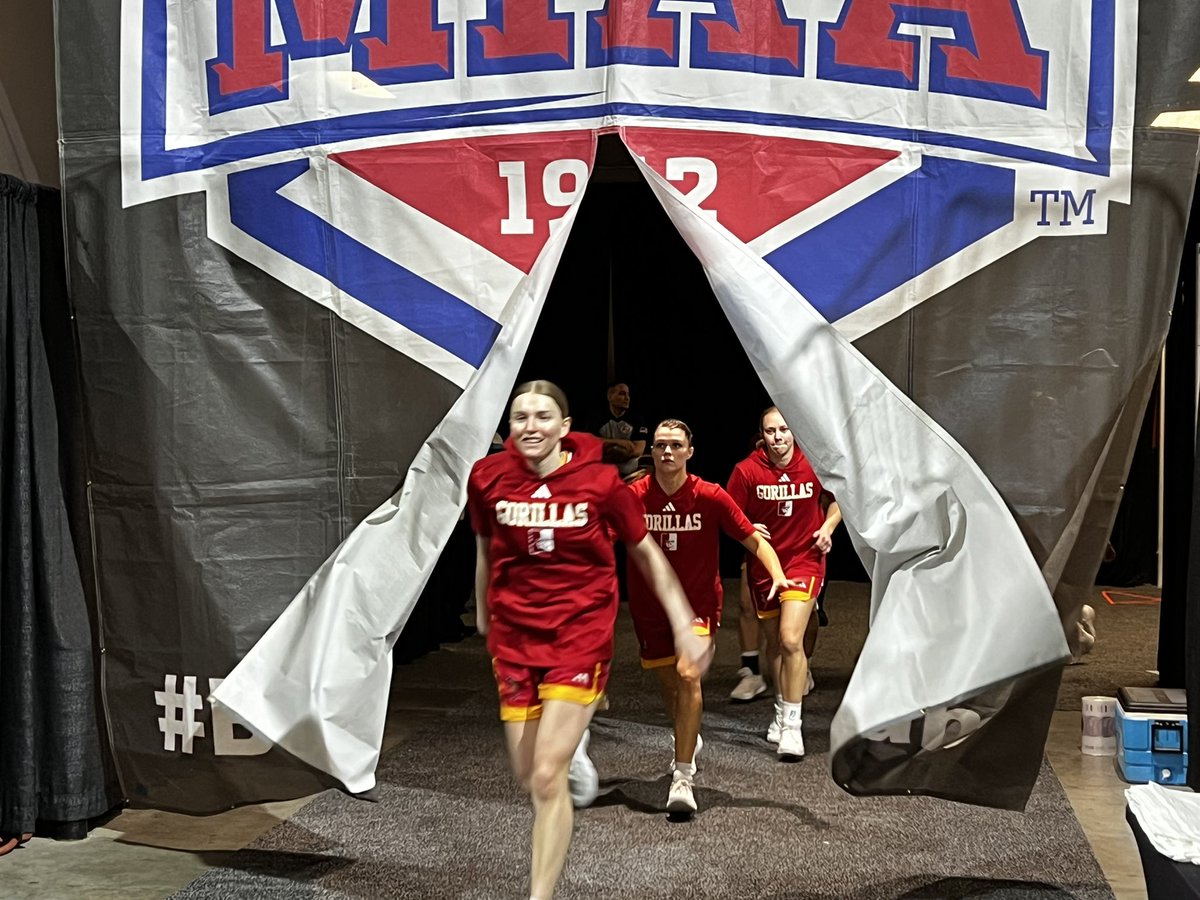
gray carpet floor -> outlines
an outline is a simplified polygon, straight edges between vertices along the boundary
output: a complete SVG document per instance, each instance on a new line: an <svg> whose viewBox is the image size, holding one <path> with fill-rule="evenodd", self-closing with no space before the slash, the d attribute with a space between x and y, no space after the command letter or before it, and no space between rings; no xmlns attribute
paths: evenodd
<svg viewBox="0 0 1200 900"><path fill-rule="evenodd" d="M602 776L602 794L595 804L577 815L573 844L557 897L564 898L881 898L970 897L1011 898L1108 898L1113 896L1055 776L1046 765L1024 813L987 810L926 798L853 798L840 791L829 777L828 728L867 625L865 593L858 585L835 585L830 598L832 627L824 631L815 661L818 690L805 701L806 759L794 764L779 763L761 735L771 708L767 701L736 705L727 699L737 663L736 635L727 629L711 674L697 787L698 815L678 822L665 814L671 739L652 679L638 668L629 620L622 614L610 694L613 704L593 725L592 754ZM487 656L479 639L471 639L397 669L391 715L405 736L385 753L379 769L380 799L371 803L329 791L243 851L212 855L212 868L177 894L177 898L280 897L361 898L524 898L526 890L531 812L507 772Z"/></svg>

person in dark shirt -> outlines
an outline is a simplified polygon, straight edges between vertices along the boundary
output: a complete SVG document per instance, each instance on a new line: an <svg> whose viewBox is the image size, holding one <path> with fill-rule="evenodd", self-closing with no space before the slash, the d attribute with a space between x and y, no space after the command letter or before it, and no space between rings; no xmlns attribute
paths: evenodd
<svg viewBox="0 0 1200 900"><path fill-rule="evenodd" d="M649 428L642 419L630 413L631 393L628 384L624 382L616 382L609 387L607 393L607 419L602 420L594 433L604 441L604 461L616 464L622 477L628 479L637 474L641 468L649 468L653 464L648 460L643 462L650 436Z"/></svg>

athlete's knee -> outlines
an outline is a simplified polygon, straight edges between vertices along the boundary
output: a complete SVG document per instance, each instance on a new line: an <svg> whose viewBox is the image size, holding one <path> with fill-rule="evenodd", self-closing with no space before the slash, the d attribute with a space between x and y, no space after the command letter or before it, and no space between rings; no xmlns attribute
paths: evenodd
<svg viewBox="0 0 1200 900"><path fill-rule="evenodd" d="M527 791L537 800L546 801L567 790L567 766L552 760L539 760L533 766L528 781Z"/></svg>
<svg viewBox="0 0 1200 900"><path fill-rule="evenodd" d="M676 692L678 696L697 697L701 695L701 680L699 676L694 674L685 675L677 673L677 679Z"/></svg>
<svg viewBox="0 0 1200 900"><path fill-rule="evenodd" d="M788 628L781 628L779 637L783 653L790 655L803 652L804 633L804 629Z"/></svg>

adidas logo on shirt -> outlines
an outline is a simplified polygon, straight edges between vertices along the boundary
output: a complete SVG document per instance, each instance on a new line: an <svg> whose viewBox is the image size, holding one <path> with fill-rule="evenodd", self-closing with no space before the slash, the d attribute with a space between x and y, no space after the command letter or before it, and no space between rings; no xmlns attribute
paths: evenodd
<svg viewBox="0 0 1200 900"><path fill-rule="evenodd" d="M552 495L547 485L543 484L531 494L531 499L549 499Z"/></svg>
<svg viewBox="0 0 1200 900"><path fill-rule="evenodd" d="M675 508L672 502L669 501L663 508L663 512L674 512Z"/></svg>
<svg viewBox="0 0 1200 900"><path fill-rule="evenodd" d="M779 479L779 483L790 483L790 479L788 475L784 472Z"/></svg>

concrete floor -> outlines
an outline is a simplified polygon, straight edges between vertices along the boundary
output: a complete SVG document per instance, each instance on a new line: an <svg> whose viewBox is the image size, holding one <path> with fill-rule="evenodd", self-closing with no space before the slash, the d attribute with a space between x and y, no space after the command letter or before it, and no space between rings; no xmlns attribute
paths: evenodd
<svg viewBox="0 0 1200 900"><path fill-rule="evenodd" d="M1055 713L1046 747L1046 755L1060 780L1101 867L1118 900L1144 900L1147 896L1138 849L1125 818L1124 790L1129 786L1121 780L1112 757L1085 756L1080 750L1080 712L1063 710Z"/></svg>
<svg viewBox="0 0 1200 900"><path fill-rule="evenodd" d="M249 806L211 816L195 817L153 810L125 810L81 841L55 841L37 837L0 860L0 896L9 900L61 900L86 897L90 900L159 900L180 889L210 866L220 864L226 853L242 848L307 805L311 798ZM1084 756L1080 751L1080 712L1062 709L1054 715L1046 750L1048 759L1060 779L1101 866L1118 900L1137 900L1147 897L1137 848L1124 818L1124 788L1112 758ZM1128 647L1104 631L1104 609L1099 609L1096 654L1120 653L1153 663L1154 647ZM385 747L403 742L425 710L411 710L390 721ZM1147 607L1144 615L1157 617L1157 607Z"/></svg>

